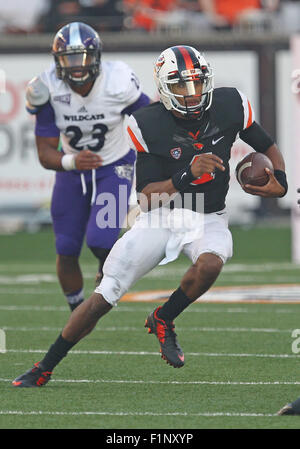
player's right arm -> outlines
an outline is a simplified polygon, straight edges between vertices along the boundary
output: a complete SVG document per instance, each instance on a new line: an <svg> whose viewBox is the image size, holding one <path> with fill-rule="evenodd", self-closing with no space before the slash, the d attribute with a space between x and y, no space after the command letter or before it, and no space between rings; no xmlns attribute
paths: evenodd
<svg viewBox="0 0 300 449"><path fill-rule="evenodd" d="M143 210L148 210L159 206L155 201L157 195L161 198L165 198L167 204L168 202L167 198L180 191L184 191L188 187L191 182L206 173L211 173L218 169L224 171L223 161L218 156L211 154L203 154L192 164L174 174L170 179L160 181L148 182L147 178L151 177L151 172L150 165L154 166L152 173L154 179L161 166L161 162L155 160L151 154L144 155L138 154L136 169L137 169L137 179L143 177L141 173L144 172L144 179L142 185L145 184L142 189L140 184L137 186L141 193L140 200L140 205Z"/></svg>
<svg viewBox="0 0 300 449"><path fill-rule="evenodd" d="M36 135L36 142L39 160L42 166L47 169L58 171L68 171L73 169L82 170L86 170L97 169L102 163L101 157L89 150L82 150L77 154L69 155L65 155L57 150L59 143L59 138L55 137L43 137Z"/></svg>
<svg viewBox="0 0 300 449"><path fill-rule="evenodd" d="M101 157L89 150L83 150L76 154L70 154L66 155L61 152L57 151L60 137L60 131L57 127L55 121L55 113L49 101L50 94L48 88L45 84L39 77L35 77L29 83L26 90L26 107L27 111L36 116L35 132L39 161L44 168L59 171L67 171L75 169L82 170L89 170L98 168L102 163Z"/></svg>
<svg viewBox="0 0 300 449"><path fill-rule="evenodd" d="M193 164L180 171L180 176L177 177L181 180L183 180L185 176L190 175L194 180L206 173L211 173L218 169L224 171L223 161L217 156L213 154L203 154L197 158ZM149 197L153 193L159 193L157 194L165 193L172 194L176 192L181 190L176 182L176 173L175 176L165 181L151 182L146 185L142 190L142 192ZM146 166L147 173L149 171L149 164L147 161ZM138 157L139 165L141 165L141 157ZM158 167L160 165L158 160L157 165Z"/></svg>

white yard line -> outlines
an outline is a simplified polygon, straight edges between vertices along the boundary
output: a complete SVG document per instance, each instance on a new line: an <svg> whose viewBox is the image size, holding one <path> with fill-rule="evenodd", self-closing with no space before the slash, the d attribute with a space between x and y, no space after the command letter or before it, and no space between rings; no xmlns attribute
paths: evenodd
<svg viewBox="0 0 300 449"><path fill-rule="evenodd" d="M236 328L214 327L186 327L176 326L176 331L195 332L227 332L238 333L242 332L269 333L292 333L293 329L284 329L262 328ZM4 331L23 332L48 332L61 331L61 327L20 327L0 326ZM145 332L144 327L123 327L96 327L93 331L110 332Z"/></svg>
<svg viewBox="0 0 300 449"><path fill-rule="evenodd" d="M205 412L201 413L179 412L165 412L161 413L151 412L125 412L121 411L119 412L97 411L68 412L66 411L29 411L29 412L14 410L0 410L0 415L19 415L23 416L38 415L47 415L70 416L89 416L93 415L98 416L174 416L191 417L189 416L198 417L271 417L278 416L275 414L254 413L244 412L240 413L232 412Z"/></svg>
<svg viewBox="0 0 300 449"><path fill-rule="evenodd" d="M52 284L57 284L58 282L56 275L48 274L46 273L40 274L32 274L17 276L0 276L0 285L7 286L11 285L14 286L18 285L22 286L23 285L27 286L32 285L42 285L43 283ZM266 277L264 272L258 270L254 275L248 274L246 270L244 275L236 272L222 272L223 281L231 282L236 281L234 282L255 283L258 279L265 280ZM176 270L169 270L163 273L156 271L146 275L141 279L149 280L154 279L154 280L158 279L171 280L177 279L183 275L186 269L179 272ZM272 281L278 283L290 282L295 283L299 281L298 274L290 274L272 276ZM84 280L90 280L95 278L95 274L84 274Z"/></svg>
<svg viewBox="0 0 300 449"><path fill-rule="evenodd" d="M249 269L254 270L260 271L262 267L266 270L279 269L281 270L296 269L300 267L298 265L291 262L281 262L243 263L233 263L229 262L224 266L224 270L229 271L244 271ZM1 263L0 266L0 270L5 272L10 271L17 271L17 272L37 269L38 271L45 270L55 273L55 264L47 262L28 262L26 264L13 262ZM96 264L83 262L83 272L92 272L95 270ZM185 264L183 263L179 266L175 266L171 264L169 266L173 268L180 268L184 269L189 263L188 259ZM157 269L161 270L165 270L167 267L158 267Z"/></svg>
<svg viewBox="0 0 300 449"><path fill-rule="evenodd" d="M57 275L53 269L54 265L46 263L33 263L19 264L13 263L11 264L0 264L0 273L6 273L0 276L0 285L33 284L39 284L44 282L53 283L57 283ZM299 267L295 264L287 262L285 263L239 264L230 264L225 265L222 271L222 276L232 278L233 275L242 282L255 281L258 275L263 275L277 271L281 273L285 271L298 270ZM172 266L172 264L166 267L157 267L143 277L145 279L160 279L164 278L172 279L182 275L186 270L189 264L187 261L187 264L183 264L179 266ZM88 264L84 266L83 272L85 279L94 279L96 270L96 266ZM278 282L284 281L287 277L283 276L277 277ZM290 275L289 278L294 279L296 275Z"/></svg>
<svg viewBox="0 0 300 449"><path fill-rule="evenodd" d="M0 286L0 295L18 295L22 297L24 295L59 295L63 296L62 292L57 288L56 290L43 289L39 288L40 289L36 288L27 289L26 287L21 289L1 288Z"/></svg>
<svg viewBox="0 0 300 449"><path fill-rule="evenodd" d="M298 277L293 280L297 283L287 283L288 279L281 279L284 283L257 285L243 285L242 279L236 280L239 286L217 286L212 288L195 302L201 303L214 302L220 303L255 302L261 303L266 301L270 303L300 303L300 286ZM121 302L131 301L132 302L145 302L162 301L169 297L173 290L157 290L149 291L132 291L127 293L121 300ZM40 287L36 290L33 288L22 288L18 289L0 288L0 295L16 295L22 298L27 295L36 297L45 295L52 296L62 295L59 291L47 288L45 290ZM257 279L255 276L252 281L255 283Z"/></svg>
<svg viewBox="0 0 300 449"><path fill-rule="evenodd" d="M249 358L253 357L260 358L275 358L279 359L286 358L297 359L299 360L300 356L296 355L288 354L273 354L239 353L216 353L194 352L185 353L186 356L207 357L238 357ZM156 356L161 355L157 352L139 351L111 351L105 350L101 351L97 350L71 350L68 354L81 355L119 355L131 356L129 355L138 356ZM7 349L6 353L46 353L48 349Z"/></svg>
<svg viewBox="0 0 300 449"><path fill-rule="evenodd" d="M0 310L7 311L37 311L35 312L45 311L49 312L50 311L57 312L61 312L70 311L69 307L65 306L60 306L62 307L56 306L28 306L6 305L2 305L1 307L0 305Z"/></svg>
<svg viewBox="0 0 300 449"><path fill-rule="evenodd" d="M205 302L205 306L199 302L194 304L193 304L191 308L185 310L184 313L229 313L229 314L236 313L257 313L258 311L254 302L253 307L249 308L247 303L244 307L241 303L238 307L218 308L213 302L213 307L209 308ZM63 312L70 311L69 306L44 306L22 305L0 305L0 311L34 311L38 312L42 311L51 312ZM149 313L151 310L151 304L147 307L143 307L136 303L134 307L130 307L126 306L121 302L119 306L113 310L113 313L121 313L125 312L134 313L140 312L143 313ZM295 314L295 310L290 308L283 309L283 308L274 309L270 310L269 307L265 308L259 308L259 313L267 312L268 314L273 313Z"/></svg>
<svg viewBox="0 0 300 449"><path fill-rule="evenodd" d="M250 381L166 381L144 380L128 380L94 379L96 380L88 379L51 379L51 384L52 382L61 383L71 383L96 384L100 383L115 384L137 384L146 385L150 384L159 385L191 385L228 386L264 386L287 385L300 385L300 381L267 381L269 382L263 381L258 382ZM12 382L12 379L0 378L0 382Z"/></svg>

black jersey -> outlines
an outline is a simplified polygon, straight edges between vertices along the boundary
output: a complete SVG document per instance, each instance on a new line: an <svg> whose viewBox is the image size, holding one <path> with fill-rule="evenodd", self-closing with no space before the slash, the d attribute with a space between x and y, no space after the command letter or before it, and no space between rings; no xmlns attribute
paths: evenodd
<svg viewBox="0 0 300 449"><path fill-rule="evenodd" d="M197 193L203 193L204 199L204 212L209 213L221 210L225 207L225 199L228 191L230 174L229 169L229 162L232 145L238 137L251 144L256 151L265 151L273 142L254 121L253 111L247 98L235 88L216 88L214 91L212 105L200 120L192 120L178 119L159 102L154 103L135 112L129 121L128 132L137 151L136 176L137 191L141 192L145 186L151 182L163 181L171 178L173 174L193 163L199 155L206 153L213 153L221 158L225 167L225 172L216 169L215 173L206 173L191 183L189 187L179 193L184 197L183 193L190 193L194 198L192 210L197 210L196 203L198 197Z"/></svg>

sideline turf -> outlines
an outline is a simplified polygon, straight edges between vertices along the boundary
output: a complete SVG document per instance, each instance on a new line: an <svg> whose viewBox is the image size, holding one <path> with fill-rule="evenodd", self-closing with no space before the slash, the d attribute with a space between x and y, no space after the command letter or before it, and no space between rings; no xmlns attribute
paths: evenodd
<svg viewBox="0 0 300 449"><path fill-rule="evenodd" d="M238 429L278 429L299 428L299 417L278 417L274 415L283 404L300 396L299 357L292 352L292 329L300 328L299 305L277 304L194 304L176 320L176 330L186 355L186 367L177 370L169 366L159 358L157 340L143 328L145 318L155 305L139 303L122 303L102 320L88 337L79 344L57 368L52 382L40 389L19 390L10 387L10 381L40 359L67 320L69 312L55 278L55 260L52 231L47 231L32 235L0 236L0 327L6 330L8 352L0 355L0 429L80 429ZM234 229L236 253L230 264L234 265L251 263L263 266L267 263L278 264L277 268L265 274L262 269L254 273L255 284L267 279L270 283L281 275L289 282L297 278L298 267L289 266L290 250L290 234L288 229L261 229L252 230ZM178 284L178 277L171 274L185 269L187 262L184 257L169 266L169 271L164 277L148 278L134 288L172 288ZM86 291L92 291L94 259L84 248L81 260L86 277ZM243 271L223 272L218 283L229 285L241 282ZM53 281L28 282L30 274L53 275Z"/></svg>

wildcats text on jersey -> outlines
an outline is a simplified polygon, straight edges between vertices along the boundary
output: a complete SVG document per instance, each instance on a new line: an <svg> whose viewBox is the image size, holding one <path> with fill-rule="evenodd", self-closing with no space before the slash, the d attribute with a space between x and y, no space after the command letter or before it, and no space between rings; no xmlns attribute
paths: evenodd
<svg viewBox="0 0 300 449"><path fill-rule="evenodd" d="M105 117L106 116L102 113L100 114L94 114L76 115L68 115L64 114L64 120L67 121L74 121L79 122L87 120L88 121L104 119Z"/></svg>

